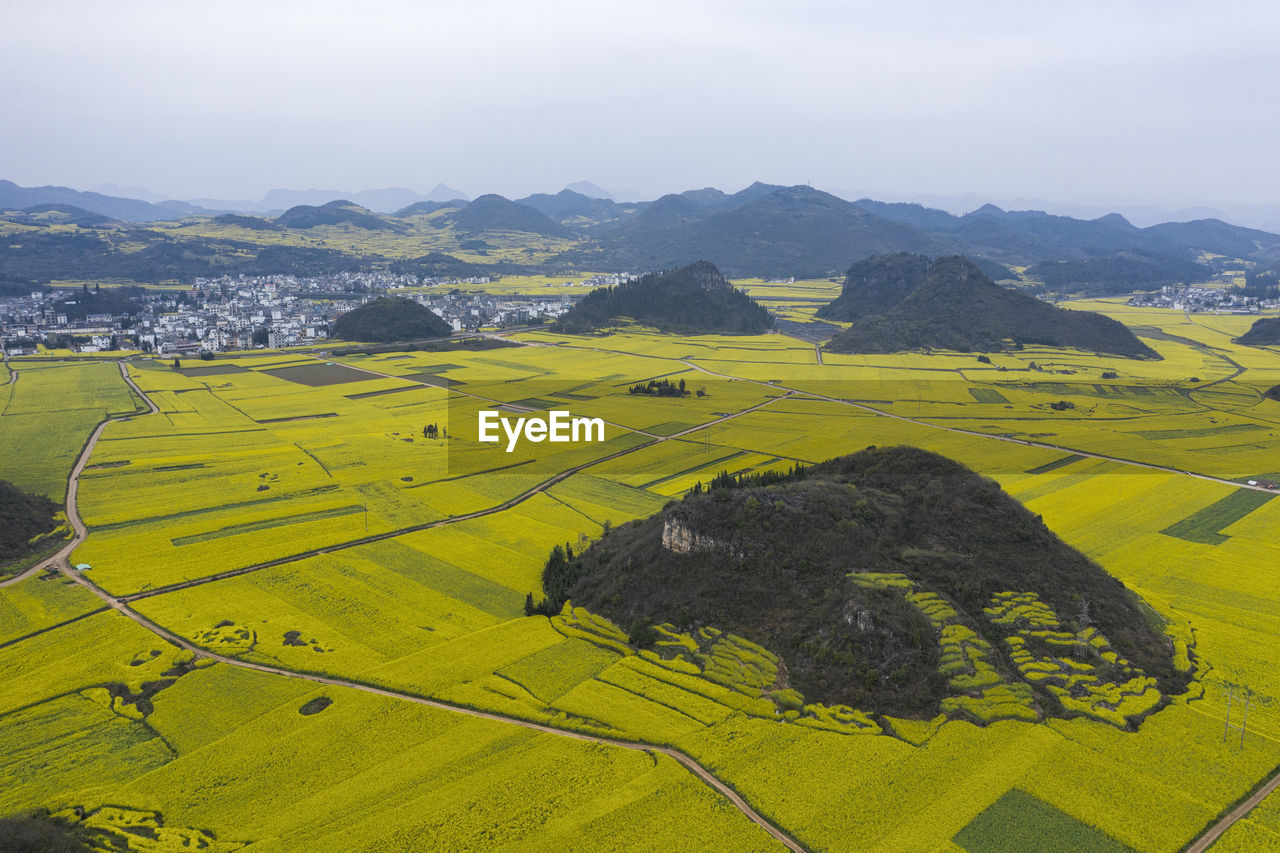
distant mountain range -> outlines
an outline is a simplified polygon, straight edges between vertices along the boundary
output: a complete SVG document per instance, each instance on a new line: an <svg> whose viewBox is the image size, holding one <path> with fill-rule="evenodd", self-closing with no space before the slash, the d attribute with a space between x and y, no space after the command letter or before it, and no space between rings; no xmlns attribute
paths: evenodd
<svg viewBox="0 0 1280 853"><path fill-rule="evenodd" d="M10 181L0 179L0 210L21 210L35 205L56 204L68 205L121 221L147 222L177 219L189 216L228 213L277 214L298 205L319 206L335 200L348 200L374 211L389 213L417 202L467 200L468 196L441 183L425 194L402 188L373 189L356 192L333 190L299 190L273 189L258 201L199 198L184 200L163 200L142 188L123 188L109 183L99 188L136 193L139 197L127 197L55 186L21 187Z"/></svg>
<svg viewBox="0 0 1280 853"><path fill-rule="evenodd" d="M451 244L431 237L445 233L466 236L461 249L492 247L494 240L540 256L539 268L643 272L676 268L707 258L728 276L840 276L855 260L902 251L931 257L964 254L994 279L1018 278L1009 267L1028 268L1030 275L1056 291L1111 295L1178 282L1205 281L1235 258L1265 269L1280 267L1280 235L1209 219L1137 227L1118 213L1085 220L1038 211L1009 211L988 203L960 216L918 204L861 199L852 202L805 185L785 187L758 182L732 195L713 188L695 189L645 202L618 202L598 187L581 182L554 194L537 193L514 201L492 193L471 200L441 184L425 196L401 189L374 190L331 199L334 191L272 191L249 208L202 207L179 201L150 202L54 187L25 188L0 180L0 218L29 225L78 225L83 236L136 223L203 217L230 230L212 238L203 224L192 234L166 234L163 241L183 241L197 255L194 239L258 241L246 232L306 231L326 226L401 234L420 241L421 255ZM27 240L17 260L0 251L0 274L37 280L66 260L40 257L39 240ZM390 260L361 252L349 256L357 265L383 269ZM163 239L161 232L134 228L130 231L146 244ZM162 264L163 269L183 275L180 264ZM171 247L156 250L165 257L182 255ZM78 274L73 263L65 274Z"/></svg>

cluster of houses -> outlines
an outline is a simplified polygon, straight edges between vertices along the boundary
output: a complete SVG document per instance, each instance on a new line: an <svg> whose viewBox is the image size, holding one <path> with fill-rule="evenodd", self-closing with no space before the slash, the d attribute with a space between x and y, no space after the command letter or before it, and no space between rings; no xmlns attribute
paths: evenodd
<svg viewBox="0 0 1280 853"><path fill-rule="evenodd" d="M184 355L261 347L278 348L316 343L327 338L337 317L375 298L390 294L416 300L438 314L457 332L542 321L566 312L576 297L551 290L548 295L495 295L460 287L490 283L488 277L444 280L420 279L413 275L361 272L311 277L277 276L227 276L198 279L177 289L130 290L130 309L116 313L92 313L80 320L70 316L82 290L42 290L8 298L0 297L0 343L10 355L34 353L38 345L68 347L83 352L133 348L164 354ZM597 276L567 285L591 287L621 283L629 276Z"/></svg>
<svg viewBox="0 0 1280 853"><path fill-rule="evenodd" d="M1229 287L1221 288L1194 286L1171 285L1162 287L1161 292L1135 295L1127 303L1134 306L1167 308L1197 313L1240 314L1256 314L1261 311L1280 307L1280 300L1266 300L1240 294L1238 289Z"/></svg>

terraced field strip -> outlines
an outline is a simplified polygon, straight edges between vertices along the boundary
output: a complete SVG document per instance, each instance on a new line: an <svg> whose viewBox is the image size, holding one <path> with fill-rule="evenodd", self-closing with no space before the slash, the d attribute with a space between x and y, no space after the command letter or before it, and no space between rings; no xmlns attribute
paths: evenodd
<svg viewBox="0 0 1280 853"><path fill-rule="evenodd" d="M928 428L974 437L1058 451L1083 457L1110 461L1130 466L1184 475L1237 488L1276 494L1274 490L1207 475L1127 458L1097 453L1050 443L1040 442L954 427L890 412L856 401L793 388L776 381L758 380L717 372L686 359L678 359L681 363L702 373L722 379L740 381L788 392L792 394L849 406L869 413ZM571 344L530 343L537 346L559 346L569 349L579 349L659 359L666 361L668 357ZM1238 368L1237 373L1220 381L1227 381L1246 369L1222 355L1222 357ZM684 435L710 425L709 423L677 435ZM1214 383L1205 383L1201 388L1208 387Z"/></svg>
<svg viewBox="0 0 1280 853"><path fill-rule="evenodd" d="M102 420L90 436L69 476L66 497L66 516L73 529L73 536L65 545L50 557L34 565L25 571L5 581L0 581L0 587L16 583L46 568L69 570L68 557L88 534L77 510L78 480L102 432L112 421L133 418L134 414L124 416ZM123 361L119 361L118 365L125 382L149 408L149 414L159 414L159 409L128 375Z"/></svg>
<svg viewBox="0 0 1280 853"><path fill-rule="evenodd" d="M1077 454L1070 454L1070 455L1036 467L1027 470L1023 473L1034 475L1045 473L1065 466L1085 458Z"/></svg>
<svg viewBox="0 0 1280 853"><path fill-rule="evenodd" d="M1253 486L1236 481L1126 458L1097 453L1050 443L1040 442L949 426L894 413L852 400L825 395L815 392L791 388L778 382L751 379L720 373L683 359L683 363L705 374L719 378L747 382L779 390L789 391L793 394L848 406L891 419L933 429L974 437L1064 452L1082 457L1110 461L1134 467L1184 475L1241 489L1245 489L1272 494L1276 492L1263 486Z"/></svg>
<svg viewBox="0 0 1280 853"><path fill-rule="evenodd" d="M240 660L207 651L154 623L127 606L124 600L112 596L66 564L65 557L84 540L88 531L79 515L76 500L78 479L100 435L107 425L118 418L108 418L99 425L90 438L71 473L67 493L67 517L75 532L72 540L52 558L20 576L26 577L40 567L51 566L92 593L107 605L167 642L194 654L233 666L289 678L356 690L431 707L436 709L518 726L543 733L653 754L660 753L678 761L705 783L727 799L740 811L790 850L803 853L805 848L751 807L742 796L687 755L671 747L608 738L560 729L529 721L451 704L351 681L299 672ZM128 377L124 364L120 362L121 372L129 386L149 405L151 415L160 411L145 393ZM570 473L565 471L557 479L562 479Z"/></svg>
<svg viewBox="0 0 1280 853"><path fill-rule="evenodd" d="M1161 530L1162 534L1201 544L1219 545L1227 541L1230 537L1220 532L1274 498L1276 494L1260 494L1240 491L1233 493Z"/></svg>
<svg viewBox="0 0 1280 853"><path fill-rule="evenodd" d="M448 380L444 377L435 377L438 381L434 383L424 379L414 378L425 374L415 374L403 375L387 374L361 366L360 370L381 377L402 380L412 382L419 386L430 388L437 388L444 387L453 393L494 404L499 407L504 406L517 407L522 401L511 402L500 400L473 392L463 390L457 386L461 384L455 380ZM636 433L657 439L662 437L638 428L625 426L621 424L601 418L603 422L621 430ZM548 407L556 405L555 401L542 401L550 403ZM440 380L447 384L441 385Z"/></svg>
<svg viewBox="0 0 1280 853"><path fill-rule="evenodd" d="M788 391L781 395L767 399L755 405L688 428L667 436L653 436L650 441L565 469L517 496L497 505L473 512L375 534L219 573L122 596L119 600L128 602L189 588L297 561L421 531L450 525L499 513L518 505L583 470L641 450L665 441L676 440L695 432L753 412L763 407L794 396L796 392Z"/></svg>

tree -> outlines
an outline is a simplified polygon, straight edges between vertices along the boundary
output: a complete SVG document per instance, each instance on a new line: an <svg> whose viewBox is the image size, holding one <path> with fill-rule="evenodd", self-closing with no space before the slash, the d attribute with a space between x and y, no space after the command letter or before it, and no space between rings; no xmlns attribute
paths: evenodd
<svg viewBox="0 0 1280 853"><path fill-rule="evenodd" d="M179 357L175 357L173 364L173 369L177 370L181 369L181 365Z"/></svg>
<svg viewBox="0 0 1280 853"><path fill-rule="evenodd" d="M252 344L266 346L269 341L269 329L263 325L254 329L252 333Z"/></svg>

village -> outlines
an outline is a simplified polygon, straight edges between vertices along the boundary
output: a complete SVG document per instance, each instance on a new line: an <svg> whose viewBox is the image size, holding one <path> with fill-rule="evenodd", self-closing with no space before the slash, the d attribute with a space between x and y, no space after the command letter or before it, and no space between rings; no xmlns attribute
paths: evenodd
<svg viewBox="0 0 1280 853"><path fill-rule="evenodd" d="M1256 314L1261 311L1280 307L1280 300L1258 298L1241 294L1239 289L1230 287L1188 286L1166 285L1158 292L1138 294L1129 299L1128 304L1135 306L1166 308L1194 313L1237 314Z"/></svg>
<svg viewBox="0 0 1280 853"><path fill-rule="evenodd" d="M380 296L391 295L412 299L431 309L450 324L455 333L544 321L566 312L575 300L558 287L555 295L494 295L474 288L490 283L489 277L461 279L421 279L412 275L346 272L317 277L272 276L199 278L173 289L122 288L117 292L96 288L35 290L18 297L0 298L0 341L7 356L33 354L42 346L88 353L121 349L183 355L258 348L280 348L313 344L328 338L335 318ZM578 288L575 297L591 287L627 280L622 276L596 276L566 285Z"/></svg>

